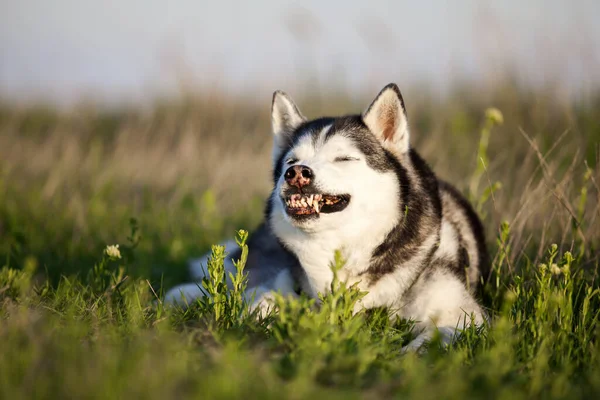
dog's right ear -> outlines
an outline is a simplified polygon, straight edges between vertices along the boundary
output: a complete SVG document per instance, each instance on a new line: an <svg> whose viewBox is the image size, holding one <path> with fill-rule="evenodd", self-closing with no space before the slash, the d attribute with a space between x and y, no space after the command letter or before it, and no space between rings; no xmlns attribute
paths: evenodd
<svg viewBox="0 0 600 400"><path fill-rule="evenodd" d="M277 90L273 95L271 114L272 129L274 137L274 155L289 146L294 132L306 119L300 112L298 108L290 97L285 92Z"/></svg>

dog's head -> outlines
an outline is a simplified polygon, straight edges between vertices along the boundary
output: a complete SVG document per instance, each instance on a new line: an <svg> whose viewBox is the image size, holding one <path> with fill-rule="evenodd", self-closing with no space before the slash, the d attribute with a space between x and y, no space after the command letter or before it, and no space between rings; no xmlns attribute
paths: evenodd
<svg viewBox="0 0 600 400"><path fill-rule="evenodd" d="M401 216L399 210L401 160L409 150L409 133L406 112L401 94L396 84L390 84L383 89L362 115L306 120L289 96L280 91L274 93L272 107L274 189L270 201L270 218L277 224L307 232L319 232L329 230L364 229L359 221L367 222L373 219L384 219L391 224L396 223Z"/></svg>

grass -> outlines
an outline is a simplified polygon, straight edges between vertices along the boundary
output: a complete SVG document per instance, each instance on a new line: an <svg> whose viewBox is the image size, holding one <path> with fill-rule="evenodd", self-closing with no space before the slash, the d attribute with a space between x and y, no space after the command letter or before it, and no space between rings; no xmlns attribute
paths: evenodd
<svg viewBox="0 0 600 400"><path fill-rule="evenodd" d="M208 94L157 104L149 110L105 110L89 107L60 112L48 107L22 108L5 103L0 110L0 398L119 398L123 397L282 398L327 397L331 398L398 397L425 398L591 398L600 394L600 291L597 278L600 237L600 167L598 161L600 95L568 101L547 89L533 91L509 84L480 91L459 87L445 100L436 100L412 88L405 92L415 145L436 171L466 193L482 215L493 260L493 272L481 296L492 317L490 326L469 329L450 349L433 343L426 355L401 354L401 347L411 338L411 321L389 322L385 309L351 314L352 306L361 294L337 281L319 309L308 299L278 299L279 312L260 318L249 312L241 294L244 288L242 256L233 291L223 286L223 248L212 247L211 277L201 284L213 297L193 304L186 310L165 308L160 300L164 290L187 278L185 260L210 249L211 245L243 228L250 230L262 219L262 202L269 189L268 98L261 106ZM309 99L298 102L308 116L361 110L370 98L354 103L344 96L320 102L324 110L313 110ZM491 104L503 112L503 124L484 110ZM237 242L245 249L246 232L240 231ZM119 243L118 254L107 246ZM344 263L338 258L334 270Z"/></svg>

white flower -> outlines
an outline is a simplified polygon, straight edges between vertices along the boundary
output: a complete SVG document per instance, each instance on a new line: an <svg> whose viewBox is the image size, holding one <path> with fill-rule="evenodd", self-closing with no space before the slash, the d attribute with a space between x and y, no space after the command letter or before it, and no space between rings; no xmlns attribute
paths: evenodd
<svg viewBox="0 0 600 400"><path fill-rule="evenodd" d="M121 259L121 255L118 244L114 245L108 245L105 249L104 251L106 255L110 258L114 260L119 259Z"/></svg>
<svg viewBox="0 0 600 400"><path fill-rule="evenodd" d="M560 275L562 272L561 268L559 268L557 264L553 263L550 268L552 274L556 275Z"/></svg>
<svg viewBox="0 0 600 400"><path fill-rule="evenodd" d="M487 119L493 123L499 125L503 123L503 115L502 113L499 109L491 107L493 108L488 108L485 113Z"/></svg>
<svg viewBox="0 0 600 400"><path fill-rule="evenodd" d="M514 291L510 290L505 293L505 300L509 302L513 302L517 299L518 295Z"/></svg>

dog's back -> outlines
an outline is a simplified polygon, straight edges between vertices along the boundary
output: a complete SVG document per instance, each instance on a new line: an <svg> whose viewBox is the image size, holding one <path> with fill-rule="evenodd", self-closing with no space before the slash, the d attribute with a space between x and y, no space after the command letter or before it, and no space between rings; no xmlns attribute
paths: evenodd
<svg viewBox="0 0 600 400"><path fill-rule="evenodd" d="M458 190L446 182L439 180L438 184L440 196L442 203L442 221L440 247L449 245L452 259L449 265L461 279L465 278L470 290L474 292L481 279L487 280L489 273L489 260L485 241L484 230L480 220L470 204ZM443 239L448 241L451 243L443 243ZM448 233L455 236L448 237Z"/></svg>

